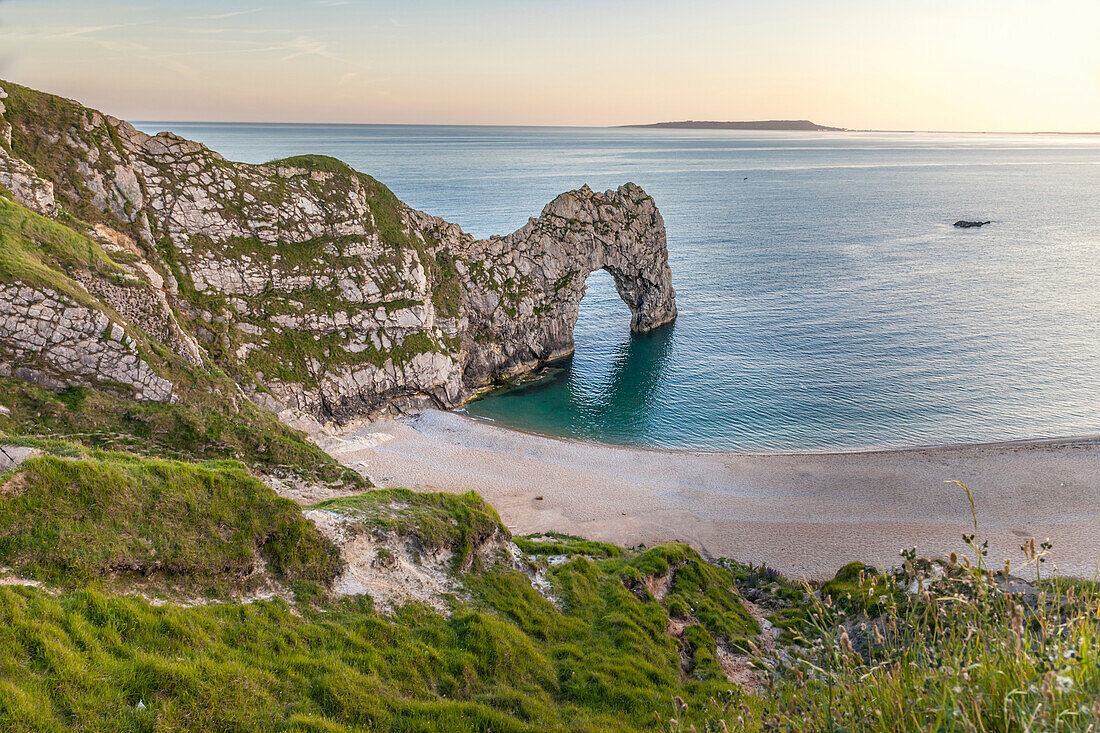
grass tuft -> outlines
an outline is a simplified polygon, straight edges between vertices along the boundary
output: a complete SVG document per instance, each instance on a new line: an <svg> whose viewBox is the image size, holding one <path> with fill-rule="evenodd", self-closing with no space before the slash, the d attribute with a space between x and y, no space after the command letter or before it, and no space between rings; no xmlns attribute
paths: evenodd
<svg viewBox="0 0 1100 733"><path fill-rule="evenodd" d="M501 522L495 510L473 491L462 494L436 493L421 493L402 488L375 490L350 496L329 499L311 507L351 517L368 529L379 530L402 537L415 538L423 549L430 552L447 550L453 553L456 567L466 567L473 561L476 550L494 537L509 538L510 534Z"/></svg>

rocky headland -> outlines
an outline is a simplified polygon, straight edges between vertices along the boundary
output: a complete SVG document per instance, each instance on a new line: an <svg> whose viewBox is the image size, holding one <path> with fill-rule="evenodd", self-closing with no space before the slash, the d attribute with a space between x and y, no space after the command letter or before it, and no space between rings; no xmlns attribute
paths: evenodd
<svg viewBox="0 0 1100 733"><path fill-rule="evenodd" d="M632 183L599 194L586 187L560 195L516 233L477 241L454 224L406 206L378 181L328 157L306 155L257 166L231 162L200 144L166 133L149 136L123 121L73 102L5 82L0 117L0 185L14 204L68 228L64 235L102 252L91 261L67 262L62 282L45 282L12 263L3 277L0 370L52 386L97 385L140 399L171 400L171 377L148 352L154 340L173 352L159 359L214 366L232 376L246 396L275 411L291 408L337 423L380 414L459 405L482 387L572 352L573 330L588 274L599 269L609 271L632 314L632 330L646 332L671 321L677 316L662 218L653 199ZM38 226L23 212L11 213L27 227Z"/></svg>
<svg viewBox="0 0 1100 733"><path fill-rule="evenodd" d="M724 130L781 131L845 131L845 128L833 127L821 125L808 120L770 120L748 121L704 121L686 120L654 123L626 125L622 127L638 128L683 129Z"/></svg>

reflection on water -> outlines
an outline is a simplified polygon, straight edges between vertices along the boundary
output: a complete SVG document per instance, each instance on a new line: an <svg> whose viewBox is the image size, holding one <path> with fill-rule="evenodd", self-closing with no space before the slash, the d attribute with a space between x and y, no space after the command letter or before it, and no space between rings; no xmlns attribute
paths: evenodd
<svg viewBox="0 0 1100 733"><path fill-rule="evenodd" d="M609 275L599 271L590 276L576 331L576 354L547 368L538 379L496 392L467 406L467 411L472 415L539 432L629 443L637 442L638 436L650 434L654 427L654 410L659 407L658 390L666 378L666 369L675 338L675 323L644 335L633 335L629 329L629 314L617 295Z"/></svg>
<svg viewBox="0 0 1100 733"><path fill-rule="evenodd" d="M636 435L648 432L652 407L656 404L657 389L662 380L672 343L675 326L671 324L644 335L629 334L615 351L606 387L598 403L599 414L621 420Z"/></svg>

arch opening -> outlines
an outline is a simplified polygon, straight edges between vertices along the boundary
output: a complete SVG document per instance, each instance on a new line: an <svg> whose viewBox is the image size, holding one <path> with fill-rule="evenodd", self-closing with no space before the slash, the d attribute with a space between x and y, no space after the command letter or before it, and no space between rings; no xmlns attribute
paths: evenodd
<svg viewBox="0 0 1100 733"><path fill-rule="evenodd" d="M621 296L618 284L610 271L604 268L593 271L586 277L583 294L578 305L578 317L573 329L576 342L581 343L611 339L621 341L627 334L634 315L631 305Z"/></svg>

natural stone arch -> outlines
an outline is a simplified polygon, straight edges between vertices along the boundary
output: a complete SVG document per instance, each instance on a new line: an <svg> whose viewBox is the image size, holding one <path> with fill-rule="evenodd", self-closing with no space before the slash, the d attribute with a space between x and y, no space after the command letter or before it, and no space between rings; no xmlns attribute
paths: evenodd
<svg viewBox="0 0 1100 733"><path fill-rule="evenodd" d="M673 321L676 316L675 293L671 281L664 222L652 198L633 183L598 194L586 187L562 194L545 207L542 214L509 236L475 242L471 254L474 269L486 277L474 277L465 298L472 334L463 377L470 388L496 377L505 377L573 352L573 333L588 276L599 269L611 274L618 293L631 312L631 331L645 333Z"/></svg>
<svg viewBox="0 0 1100 733"><path fill-rule="evenodd" d="M537 218L509 236L476 241L456 225L407 206L380 182L334 159L309 154L262 165L233 163L198 143L165 132L151 137L122 121L57 97L49 103L65 114L36 116L37 102L0 106L0 140L9 127L31 142L0 153L0 181L28 208L50 213L55 190L67 192L86 220L98 222L89 235L107 249L120 247L148 260L137 264L135 275L148 281L141 294L89 271L77 279L104 317L134 319L118 326L149 332L147 315L168 309L179 338L163 344L166 352L236 375L243 393L276 412L292 408L338 423L385 413L458 406L486 383L573 351L573 330L589 273L606 268L631 312L633 331L646 332L672 320L676 313L662 219L652 199L634 184L598 194L585 187L559 196ZM21 335L57 330L33 312L17 326ZM110 365L99 361L94 373L116 382ZM19 87L15 94L26 101L39 93ZM79 374L82 366L65 364L54 370Z"/></svg>

